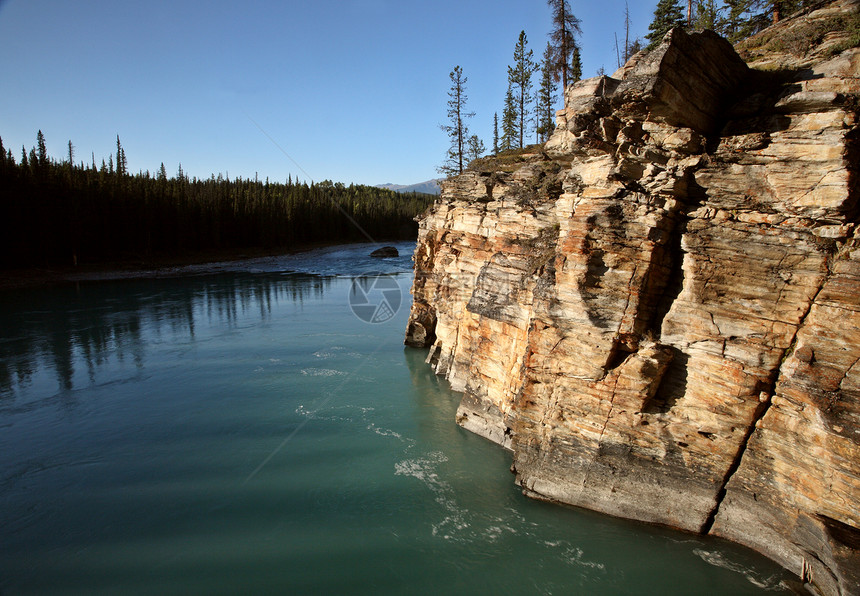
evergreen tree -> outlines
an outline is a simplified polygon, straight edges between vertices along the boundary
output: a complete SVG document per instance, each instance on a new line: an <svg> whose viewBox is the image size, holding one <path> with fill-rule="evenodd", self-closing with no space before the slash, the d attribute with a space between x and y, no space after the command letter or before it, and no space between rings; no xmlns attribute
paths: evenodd
<svg viewBox="0 0 860 596"><path fill-rule="evenodd" d="M553 76L556 81L561 81L563 92L569 84L579 79L571 76L570 67L572 63L572 55L576 46L575 36L581 35L580 20L573 14L568 0L546 0L552 15L552 28L550 34L550 42L553 49Z"/></svg>
<svg viewBox="0 0 860 596"><path fill-rule="evenodd" d="M521 31L514 52L514 65L508 67L508 79L515 102L517 117L518 147L522 148L524 144L524 138L527 133L527 124L529 120L532 87L531 78L537 67L533 60L533 51L527 48L527 38L525 32Z"/></svg>
<svg viewBox="0 0 860 596"><path fill-rule="evenodd" d="M720 15L724 8L719 6L716 0L697 0L693 19L690 26L695 30L708 30L719 31L722 20Z"/></svg>
<svg viewBox="0 0 860 596"><path fill-rule="evenodd" d="M48 164L48 160L46 146L45 137L40 129L37 134L37 143L38 151L37 155L38 161L38 166L41 171L46 168Z"/></svg>
<svg viewBox="0 0 860 596"><path fill-rule="evenodd" d="M502 135L500 149L504 151L513 149L517 147L518 132L517 123L517 112L510 83L505 96L502 121Z"/></svg>
<svg viewBox="0 0 860 596"><path fill-rule="evenodd" d="M679 0L659 0L654 12L654 18L649 27L650 33L645 36L649 41L648 50L653 49L660 43L665 35L672 29L676 27L683 27L685 24L683 13Z"/></svg>
<svg viewBox="0 0 860 596"><path fill-rule="evenodd" d="M127 162L124 150L121 145L119 136L118 134L116 139L117 149L117 165L116 172L119 177L124 177L127 173Z"/></svg>
<svg viewBox="0 0 860 596"><path fill-rule="evenodd" d="M548 43L544 54L540 72L540 86L536 98L536 115L537 121L536 130L538 137L538 142L545 142L549 137L554 127L554 121L553 106L556 98L553 94L552 61L552 46Z"/></svg>
<svg viewBox="0 0 860 596"><path fill-rule="evenodd" d="M449 99L447 103L448 108L447 113L449 124L440 126L447 134L451 142L445 161L437 170L449 176L463 173L469 133L465 120L474 116L474 112L467 112L465 108L467 100L466 89L467 77L463 76L462 68L458 65L449 75L451 82L451 87L448 93Z"/></svg>
<svg viewBox="0 0 860 596"><path fill-rule="evenodd" d="M494 113L493 136L493 154L496 155L499 153L499 140L498 117L498 113L496 112Z"/></svg>
<svg viewBox="0 0 860 596"><path fill-rule="evenodd" d="M582 72L581 51L578 44L574 42L569 72L570 82L574 83L582 79Z"/></svg>
<svg viewBox="0 0 860 596"><path fill-rule="evenodd" d="M466 151L469 162L480 158L485 151L484 145L480 138L476 135L472 135L468 138Z"/></svg>

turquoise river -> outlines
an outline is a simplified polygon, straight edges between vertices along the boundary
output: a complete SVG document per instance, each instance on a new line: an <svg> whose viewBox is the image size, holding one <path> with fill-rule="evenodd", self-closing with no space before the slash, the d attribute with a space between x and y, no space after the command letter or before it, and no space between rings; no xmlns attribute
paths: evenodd
<svg viewBox="0 0 860 596"><path fill-rule="evenodd" d="M368 245L350 245L289 256L179 270L174 275L139 279L90 280L44 288L0 292L0 594L183 594L732 594L785 593L785 571L757 554L730 543L526 499L513 483L508 452L458 427L453 420L459 397L424 364L425 351L403 347L411 281L411 243L400 243L401 258L370 259Z"/></svg>

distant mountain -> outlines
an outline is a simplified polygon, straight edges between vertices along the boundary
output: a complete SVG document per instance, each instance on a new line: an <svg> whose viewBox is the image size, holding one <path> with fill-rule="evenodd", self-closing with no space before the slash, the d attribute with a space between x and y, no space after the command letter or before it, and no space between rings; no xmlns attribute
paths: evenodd
<svg viewBox="0 0 860 596"><path fill-rule="evenodd" d="M383 188L399 192L414 192L438 195L440 192L439 182L443 179L436 179L410 185L399 185L391 183L376 185L379 188Z"/></svg>

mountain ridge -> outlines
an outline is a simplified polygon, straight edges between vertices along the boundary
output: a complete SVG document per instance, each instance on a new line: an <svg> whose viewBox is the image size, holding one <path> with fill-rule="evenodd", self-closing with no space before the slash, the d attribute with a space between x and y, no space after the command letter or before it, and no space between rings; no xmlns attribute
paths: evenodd
<svg viewBox="0 0 860 596"><path fill-rule="evenodd" d="M428 194L439 195L441 191L440 182L445 179L433 179L418 183L406 185L402 185L391 183L387 183L375 185L376 188L381 188L391 190L396 192L405 193L412 192Z"/></svg>

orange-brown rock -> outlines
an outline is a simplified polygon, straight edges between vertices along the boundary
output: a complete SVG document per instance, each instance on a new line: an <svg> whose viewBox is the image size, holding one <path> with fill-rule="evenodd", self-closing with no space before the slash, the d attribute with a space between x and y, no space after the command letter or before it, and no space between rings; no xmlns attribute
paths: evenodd
<svg viewBox="0 0 860 596"><path fill-rule="evenodd" d="M532 496L703 533L717 534L751 546L785 565L820 594L860 594L860 240L857 233L860 51L812 52L795 69L788 58L776 61L783 70L750 70L727 42L710 33L688 35L676 30L653 53L638 57L613 77L594 78L569 86L554 135L544 146L476 161L467 172L443 183L441 199L421 222L407 344L430 347L427 361L463 395L457 423L512 450L517 483ZM857 11L859 0L840 0L820 9L828 15ZM795 20L817 19L816 11Z"/></svg>

